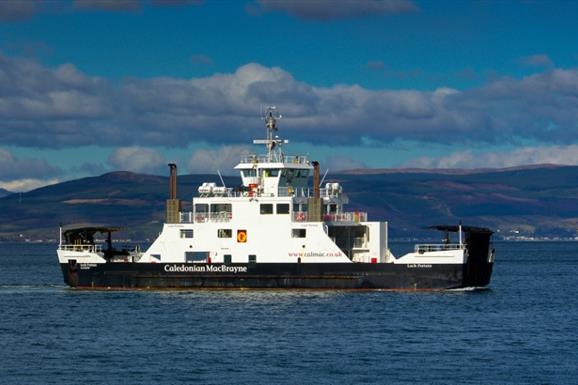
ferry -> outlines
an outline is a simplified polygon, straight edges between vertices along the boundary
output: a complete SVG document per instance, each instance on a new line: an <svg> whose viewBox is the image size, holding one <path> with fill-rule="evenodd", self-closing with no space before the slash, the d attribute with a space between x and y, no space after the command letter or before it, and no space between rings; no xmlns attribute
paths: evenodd
<svg viewBox="0 0 578 385"><path fill-rule="evenodd" d="M495 256L491 229L460 224L430 226L432 230L440 231L445 235L440 243L432 244L416 244L412 252L397 257L389 250L388 221L369 221L367 212L345 211L349 200L340 183L321 181L319 163L300 155L285 155L284 148L289 141L278 137L279 115L274 107L269 107L265 114L266 138L252 143L265 146L266 152L261 155L243 155L235 168L240 174L242 184L236 188L209 182L198 186L198 196L192 198L191 211L184 211L177 197L177 165L169 164L169 196L166 202L166 220L158 237L146 250L115 247L111 235L121 228L101 225L86 225L61 227L57 252L65 283L77 289L167 289L230 288L408 290L436 290L486 287L490 281Z"/></svg>

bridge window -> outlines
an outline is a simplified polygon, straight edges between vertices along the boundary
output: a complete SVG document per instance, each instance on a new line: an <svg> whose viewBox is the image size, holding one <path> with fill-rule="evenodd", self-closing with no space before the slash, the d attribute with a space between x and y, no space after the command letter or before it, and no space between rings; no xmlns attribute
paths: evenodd
<svg viewBox="0 0 578 385"><path fill-rule="evenodd" d="M296 170L295 175L295 177L300 178L304 178L308 177L309 173L309 170L304 169L302 170Z"/></svg>
<svg viewBox="0 0 578 385"><path fill-rule="evenodd" d="M260 214L273 214L273 204L260 204Z"/></svg>
<svg viewBox="0 0 578 385"><path fill-rule="evenodd" d="M216 204L211 204L210 209L211 209L211 213L219 213L224 212L231 213L232 211L232 206L231 204L223 203L220 203Z"/></svg>
<svg viewBox="0 0 578 385"><path fill-rule="evenodd" d="M256 263L256 255L249 255L248 258L249 263Z"/></svg>
<svg viewBox="0 0 578 385"><path fill-rule="evenodd" d="M208 213L208 204L195 204L195 212L198 213Z"/></svg>
<svg viewBox="0 0 578 385"><path fill-rule="evenodd" d="M289 214L290 205L285 203L281 204L277 204L277 214Z"/></svg>
<svg viewBox="0 0 578 385"><path fill-rule="evenodd" d="M180 232L180 238L192 238L194 237L194 233L193 229L181 229Z"/></svg>
<svg viewBox="0 0 578 385"><path fill-rule="evenodd" d="M291 180L295 175L295 171L297 170L291 169L283 169L281 174L282 176L287 178L287 180Z"/></svg>
<svg viewBox="0 0 578 385"><path fill-rule="evenodd" d="M292 238L305 238L306 236L306 229L292 229Z"/></svg>
<svg viewBox="0 0 578 385"><path fill-rule="evenodd" d="M264 169L263 172L263 176L266 177L278 177L279 173L279 169Z"/></svg>
<svg viewBox="0 0 578 385"><path fill-rule="evenodd" d="M229 221L232 217L232 204L219 203L217 204L211 204L210 206L211 214L210 212L211 219L219 221Z"/></svg>
<svg viewBox="0 0 578 385"><path fill-rule="evenodd" d="M254 169L250 169L248 170L243 170L243 176L246 177L256 177L256 170Z"/></svg>
<svg viewBox="0 0 578 385"><path fill-rule="evenodd" d="M232 238L232 230L230 229L218 229L218 238Z"/></svg>

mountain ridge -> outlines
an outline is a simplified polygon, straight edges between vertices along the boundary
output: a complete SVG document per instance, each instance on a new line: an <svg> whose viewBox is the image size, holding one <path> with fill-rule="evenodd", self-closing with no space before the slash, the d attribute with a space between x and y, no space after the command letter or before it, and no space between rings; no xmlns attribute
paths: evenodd
<svg viewBox="0 0 578 385"><path fill-rule="evenodd" d="M572 165L563 165L548 163L541 164L535 164L531 165L515 166L496 168L421 168L417 167L397 168L360 168L339 170L335 173L351 175L364 175L385 174L408 173L429 173L449 175L465 175L498 172L505 172L536 169L547 168L572 167Z"/></svg>
<svg viewBox="0 0 578 385"><path fill-rule="evenodd" d="M346 211L367 211L371 220L388 220L392 237L406 238L427 236L422 227L435 224L463 222L472 225L487 226L497 231L500 237L517 236L554 236L575 237L578 229L578 166L542 165L466 173L458 173L407 171L353 174L345 172L330 174L326 182L340 182L350 201ZM63 182L37 189L25 193L8 195L0 199L0 240L21 240L20 234L31 239L56 239L59 224L82 223L106 223L128 228L128 237L139 239L153 238L160 230L164 219L165 203L168 193L168 177L120 171ZM179 175L177 192L185 210L190 210L192 197L197 195L197 188L203 182L214 182L221 186L219 176L210 174ZM223 176L226 186L239 186L239 177Z"/></svg>

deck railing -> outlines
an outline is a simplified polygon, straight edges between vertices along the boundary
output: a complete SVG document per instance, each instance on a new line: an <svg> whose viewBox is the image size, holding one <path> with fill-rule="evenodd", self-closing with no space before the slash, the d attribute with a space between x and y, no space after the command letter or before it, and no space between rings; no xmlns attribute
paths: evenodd
<svg viewBox="0 0 578 385"><path fill-rule="evenodd" d="M194 223L217 222L229 222L232 218L232 212L206 213L180 212L180 223ZM350 222L352 223L367 222L367 212L346 212L344 213L337 213L323 214L321 219L325 222ZM308 222L308 212L304 211L293 212L293 222Z"/></svg>
<svg viewBox="0 0 578 385"><path fill-rule="evenodd" d="M464 244L416 244L415 247L415 252L419 253L432 252L452 250L466 249Z"/></svg>
<svg viewBox="0 0 578 385"><path fill-rule="evenodd" d="M339 213L323 214L322 218L324 222L350 222L354 223L365 222L367 221L367 212L346 212L344 213ZM293 212L293 222L308 222L308 212Z"/></svg>
<svg viewBox="0 0 578 385"><path fill-rule="evenodd" d="M346 212L344 213L332 213L323 215L323 220L327 222L356 222L354 223L363 222L367 221L367 212Z"/></svg>
<svg viewBox="0 0 578 385"><path fill-rule="evenodd" d="M229 222L232 218L232 212L205 213L201 213L185 212L180 212L180 223L190 223L219 222Z"/></svg>
<svg viewBox="0 0 578 385"><path fill-rule="evenodd" d="M86 252L97 253L102 252L102 245L80 244L62 244L58 246L60 250L68 251L81 252Z"/></svg>
<svg viewBox="0 0 578 385"><path fill-rule="evenodd" d="M241 163L263 163L276 162L283 163L304 164L308 164L308 156L300 156L284 155L280 157L278 156L273 156L270 158L266 155L243 155L241 158Z"/></svg>
<svg viewBox="0 0 578 385"><path fill-rule="evenodd" d="M314 190L310 188L281 187L280 187L278 187L276 196L281 197L314 197ZM224 194L205 194L204 196L246 197L255 197L267 195L268 196L270 194L265 194L261 191L257 190L254 191L234 189L228 188ZM343 192L332 189L320 188L320 197L331 197L344 196Z"/></svg>

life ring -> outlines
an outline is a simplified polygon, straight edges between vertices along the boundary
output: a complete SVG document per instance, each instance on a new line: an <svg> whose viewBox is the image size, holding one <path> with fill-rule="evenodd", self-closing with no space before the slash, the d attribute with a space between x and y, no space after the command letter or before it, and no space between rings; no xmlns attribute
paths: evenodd
<svg viewBox="0 0 578 385"><path fill-rule="evenodd" d="M240 243L246 243L247 239L247 235L245 230L238 230L237 235L237 242Z"/></svg>
<svg viewBox="0 0 578 385"><path fill-rule="evenodd" d="M257 195L258 188L258 184L250 184L249 183L248 188L249 189L248 194L251 198L252 197L256 195Z"/></svg>

